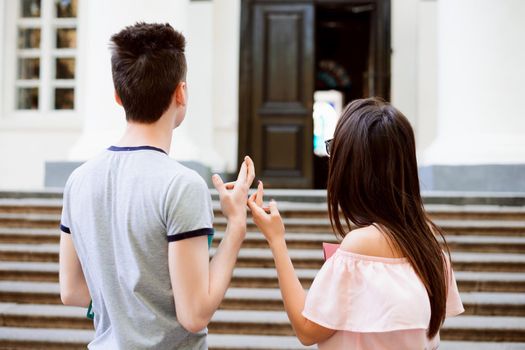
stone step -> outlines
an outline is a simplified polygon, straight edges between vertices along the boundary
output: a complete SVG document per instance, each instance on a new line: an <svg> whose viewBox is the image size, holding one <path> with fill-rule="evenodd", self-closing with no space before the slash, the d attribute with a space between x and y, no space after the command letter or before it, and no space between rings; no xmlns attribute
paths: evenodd
<svg viewBox="0 0 525 350"><path fill-rule="evenodd" d="M455 270L462 271L501 271L516 272L525 271L525 255L517 254L482 253L452 252L452 261ZM272 255L270 249L254 248L242 248L239 254L237 266L244 267L274 267ZM321 249L290 249L289 254L296 268L315 268L319 269L324 261L323 254ZM214 248L210 249L213 255Z"/></svg>
<svg viewBox="0 0 525 350"><path fill-rule="evenodd" d="M451 219L460 220L508 220L525 221L525 206L514 206L480 205L461 205L439 204L426 204L425 209L430 215L432 219L437 220Z"/></svg>
<svg viewBox="0 0 525 350"><path fill-rule="evenodd" d="M0 281L0 299L4 302L23 304L40 304L61 305L62 303L60 299L60 291L58 283L44 282L9 281Z"/></svg>
<svg viewBox="0 0 525 350"><path fill-rule="evenodd" d="M88 344L94 337L94 330L72 329L65 329L61 328L55 329L51 328L19 327L10 327L2 326L0 329L0 340L1 348L14 350L29 349L64 350L85 350Z"/></svg>
<svg viewBox="0 0 525 350"><path fill-rule="evenodd" d="M439 225L448 235L490 235L525 236L525 221L521 220L493 220L489 221L479 220L435 220L435 223ZM10 213L0 213L0 228L43 228L56 229L59 225L60 219L60 215L56 214L32 214ZM310 233L332 233L329 219L311 218L290 218L285 220L287 232ZM226 226L226 219L223 217L217 217L214 222L214 227L219 231L223 231ZM249 217L247 226L249 231L257 231L257 227L253 223L252 219Z"/></svg>
<svg viewBox="0 0 525 350"><path fill-rule="evenodd" d="M455 271L456 280L461 291L468 292L510 292L521 293L525 292L525 273L519 272L481 272ZM236 287L265 288L278 288L277 275L275 269L269 268L241 268L239 267L234 270L231 286ZM304 288L309 288L318 271L317 269L295 269L296 273Z"/></svg>
<svg viewBox="0 0 525 350"><path fill-rule="evenodd" d="M455 271L455 276L459 289L464 292L506 292L525 293L525 273L521 272L483 272L461 271Z"/></svg>
<svg viewBox="0 0 525 350"><path fill-rule="evenodd" d="M260 349L283 350L317 349L317 346L303 346L295 336L270 336L227 334L208 334L208 344L210 350L222 350L245 349Z"/></svg>
<svg viewBox="0 0 525 350"><path fill-rule="evenodd" d="M467 315L500 316L525 316L525 293L491 293L471 292L461 294L462 299ZM0 299L6 302L37 304L61 304L58 283L9 281L0 281ZM221 305L221 309L236 310L275 310L280 311L284 310L280 291L276 288L232 288L228 289L224 300Z"/></svg>
<svg viewBox="0 0 525 350"><path fill-rule="evenodd" d="M0 243L35 243L39 244L46 243L53 243L58 244L60 239L60 230L56 228L12 228L0 227Z"/></svg>
<svg viewBox="0 0 525 350"><path fill-rule="evenodd" d="M422 191L422 197L425 204L471 205L521 206L525 206L525 193L495 192L456 192L450 191L446 192L440 191ZM272 198L279 202L314 203L326 203L326 190L309 190L287 189L266 189L265 194L267 198ZM34 198L45 199L61 199L63 194L62 189L47 189L36 191L0 191L0 198L21 199L30 199ZM213 188L210 192L212 196L213 200L218 200L218 194Z"/></svg>
<svg viewBox="0 0 525 350"><path fill-rule="evenodd" d="M516 253L525 253L525 237L485 236L452 236L448 235L446 239L450 249L454 251L473 252ZM59 230L55 229L8 228L0 228L0 243L58 243L60 237ZM320 249L323 242L328 242L337 243L337 239L333 233L320 233L316 234L308 233L287 233L287 242L289 248L300 249ZM268 246L264 237L260 232L248 232L245 240L243 244L243 248L266 248ZM216 246L224 236L224 232L216 231L213 244ZM441 237L437 238L441 241Z"/></svg>
<svg viewBox="0 0 525 350"><path fill-rule="evenodd" d="M452 340L469 340L499 342L525 342L525 318L520 317L486 316L459 316L446 319L441 334L441 339Z"/></svg>
<svg viewBox="0 0 525 350"><path fill-rule="evenodd" d="M0 213L10 213L33 214L60 214L62 210L62 199L54 198L47 199L41 198L30 198L22 199L4 198L0 198Z"/></svg>
<svg viewBox="0 0 525 350"><path fill-rule="evenodd" d="M94 332L89 330L77 330L6 327L0 327L0 343L7 348L14 350L44 348L48 350L65 349L85 349L88 342L94 337ZM303 347L295 337L285 336L230 335L214 334L208 334L208 344L210 350L266 349L267 350L289 350L314 349L317 347ZM439 349L442 350L521 350L525 349L525 343L502 343L447 341L441 341Z"/></svg>
<svg viewBox="0 0 525 350"><path fill-rule="evenodd" d="M466 310L465 315L489 316L508 316L525 317L525 293L486 293L474 292L472 293L461 293L461 297L465 310Z"/></svg>
<svg viewBox="0 0 525 350"><path fill-rule="evenodd" d="M525 293L525 273L477 272L456 271L455 273L457 282L462 292L484 292ZM0 281L12 283L17 282L58 282L58 263L8 262L0 262ZM277 288L278 286L276 270L269 268L243 268L239 267L234 270L232 282L232 287L245 288ZM308 288L318 272L316 269L297 269L296 272L304 287ZM11 301L17 301L16 297Z"/></svg>
<svg viewBox="0 0 525 350"><path fill-rule="evenodd" d="M0 342L10 349L33 349L37 348L54 349L85 349L88 342L92 340L94 335L94 331L88 330L79 330L36 328L4 327L0 327ZM209 334L207 341L210 350L256 349L287 350L313 349L317 347L308 347L302 346L296 337L288 336L283 336L233 335Z"/></svg>
<svg viewBox="0 0 525 350"><path fill-rule="evenodd" d="M425 208L433 219L448 219L503 220L518 220L525 221L525 206L472 205L426 204ZM0 213L45 214L60 214L62 209L62 200L54 198L47 199L39 198L24 198L20 199L8 198L0 198ZM328 218L327 203L321 203L279 202L279 209L283 218ZM213 203L214 212L217 217L222 217L219 202L215 200Z"/></svg>
<svg viewBox="0 0 525 350"><path fill-rule="evenodd" d="M442 228L447 235L481 235L504 236L525 236L525 221L494 221L472 220L435 220L434 222ZM333 233L328 219L308 218L292 218L284 220L286 231L292 233ZM214 228L219 231L224 231L226 224L226 220L221 217L214 219ZM258 231L257 227L253 224L252 219L248 218L247 227L249 231Z"/></svg>
<svg viewBox="0 0 525 350"><path fill-rule="evenodd" d="M465 306L467 315L492 316L513 316L520 317L525 316L525 295L521 293L462 293L461 295ZM220 309L255 310L273 310L284 311L284 306L282 303L281 294L278 289L230 288Z"/></svg>
<svg viewBox="0 0 525 350"><path fill-rule="evenodd" d="M497 253L525 253L525 237L478 236L446 236L445 238L451 251L462 252ZM315 234L309 233L287 233L286 238L289 249L320 249L323 242L338 243L336 236L334 234L324 233ZM243 248L267 248L268 245L262 233L256 232L248 232L243 243ZM216 232L213 243L216 247L220 241L224 236L224 232ZM442 242L441 236L437 239Z"/></svg>
<svg viewBox="0 0 525 350"><path fill-rule="evenodd" d="M483 253L457 252L452 252L452 258L454 269L460 271L501 271L514 272L525 271L525 255L519 254ZM0 261L21 261L44 262L58 262L58 254L59 248L57 244L0 244ZM273 258L270 250L266 248L241 248L237 262L237 266L242 267L274 267ZM321 268L323 261L323 254L321 249L290 249L289 253L296 268ZM211 248L211 254L215 252L215 248Z"/></svg>
<svg viewBox="0 0 525 350"><path fill-rule="evenodd" d="M59 245L55 244L0 244L0 261L22 261L45 262L58 262Z"/></svg>
<svg viewBox="0 0 525 350"><path fill-rule="evenodd" d="M503 221L507 220L512 221L520 221L525 222L525 206L518 207L479 205L470 205L464 206L437 204L425 205L425 209L432 219L437 220L472 220L489 221L487 220ZM279 212L283 218L303 218L328 219L328 209L326 203L302 203L280 202L278 204ZM213 203L214 213L216 217L223 217L218 201Z"/></svg>
<svg viewBox="0 0 525 350"><path fill-rule="evenodd" d="M55 305L47 305L0 303L0 312L2 316L3 326L8 327L60 328L71 329L93 329L92 321L85 317L85 309L81 308ZM473 316L460 316L447 319L441 332L441 339L446 340L494 341L502 341L525 342L525 318L519 317L495 317ZM215 334L271 335L284 336L293 336L294 334L285 312L279 311L225 310L218 310L213 317L208 327L210 333Z"/></svg>
<svg viewBox="0 0 525 350"><path fill-rule="evenodd" d="M479 342L457 341L441 341L439 348L439 350L525 350L525 343L521 342L516 342L512 343L508 342Z"/></svg>
<svg viewBox="0 0 525 350"><path fill-rule="evenodd" d="M28 214L22 213L0 213L0 227L17 228L46 228L57 229L59 226L60 218L60 214L48 214L32 213Z"/></svg>
<svg viewBox="0 0 525 350"><path fill-rule="evenodd" d="M444 237L451 251L473 252L512 253L518 253L525 254L525 237L483 236L454 236L448 235ZM437 238L442 241L441 237Z"/></svg>

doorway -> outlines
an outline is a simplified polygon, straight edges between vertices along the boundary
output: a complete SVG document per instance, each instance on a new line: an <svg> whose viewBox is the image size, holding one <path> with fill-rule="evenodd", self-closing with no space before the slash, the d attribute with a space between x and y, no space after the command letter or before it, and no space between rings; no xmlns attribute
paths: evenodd
<svg viewBox="0 0 525 350"><path fill-rule="evenodd" d="M326 188L328 161L326 156L314 154L314 147L318 147L319 140L314 142L314 92L332 90L341 94L344 106L353 99L371 96L381 96L388 99L390 82L390 0L312 0L299 3L295 1L243 0L241 11L241 33L239 107L239 162L244 154L249 154L253 157L258 173L268 187L289 188Z"/></svg>
<svg viewBox="0 0 525 350"><path fill-rule="evenodd" d="M352 100L368 96L369 92L369 65L372 57L371 48L372 22L374 9L374 4L320 4L316 6L315 31L315 91L339 91L343 107ZM313 161L313 189L325 189L327 185L328 169L328 157L323 151L315 150ZM325 108L333 107L338 119L341 110L334 105L330 106L330 102L316 102L315 98L314 113L316 107L324 107L318 103L326 104ZM314 123L314 130L318 130L331 123L325 123L321 120L315 119ZM323 130L324 139L331 138L334 130ZM323 147L324 140L317 141L314 132L314 149L316 141ZM318 128L315 123L320 123Z"/></svg>

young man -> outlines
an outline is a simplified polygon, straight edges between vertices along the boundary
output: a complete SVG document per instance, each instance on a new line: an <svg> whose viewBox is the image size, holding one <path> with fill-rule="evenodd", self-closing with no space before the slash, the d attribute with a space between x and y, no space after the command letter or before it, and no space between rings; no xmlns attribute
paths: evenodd
<svg viewBox="0 0 525 350"><path fill-rule="evenodd" d="M112 36L112 68L116 101L124 107L128 124L124 135L119 142L74 171L65 186L60 241L60 291L63 304L87 307L91 301L94 313L95 338L89 345L89 349L206 349L206 326L225 295L246 229L246 206L248 190L254 178L253 162L246 156L235 183L224 184L218 175L214 175L213 182L220 195L221 206L228 223L225 234L211 262L208 251L208 236L213 234L213 211L208 187L198 174L168 157L173 130L183 121L187 106L185 46L185 38L169 25L137 23Z"/></svg>

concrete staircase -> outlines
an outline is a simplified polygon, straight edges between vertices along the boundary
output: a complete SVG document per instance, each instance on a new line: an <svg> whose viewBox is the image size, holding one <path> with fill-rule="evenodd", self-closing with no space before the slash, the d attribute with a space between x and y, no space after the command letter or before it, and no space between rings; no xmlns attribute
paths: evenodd
<svg viewBox="0 0 525 350"><path fill-rule="evenodd" d="M464 315L447 320L441 332L442 344L441 349L525 349L525 198L518 196L474 196L433 194L426 196L427 209L435 220L447 232L447 240L453 252L452 256L457 279L466 311ZM86 309L60 305L58 282L58 227L61 204L61 192L0 192L0 348L19 349L83 349L93 336L93 324L85 317ZM247 237L240 254L232 282L225 299L209 326L209 349L304 349L295 338L284 311L271 255L262 236L250 221ZM270 191L269 196L277 199L287 227L287 240L297 273L305 288L309 286L323 262L321 248L321 242L335 242L328 220L324 193L317 191ZM216 211L214 248L223 235L225 224L214 194L214 203Z"/></svg>

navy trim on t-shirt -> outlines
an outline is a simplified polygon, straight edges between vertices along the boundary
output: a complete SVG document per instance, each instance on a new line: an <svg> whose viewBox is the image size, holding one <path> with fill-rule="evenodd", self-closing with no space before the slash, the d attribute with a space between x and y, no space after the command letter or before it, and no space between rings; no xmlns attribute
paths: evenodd
<svg viewBox="0 0 525 350"><path fill-rule="evenodd" d="M145 146L147 145L143 146L124 147L114 146L110 146L108 149L108 150L113 151L118 151L116 152L125 151L129 151L148 150L152 150L157 151L162 153L167 154L165 151L159 148L151 146Z"/></svg>
<svg viewBox="0 0 525 350"><path fill-rule="evenodd" d="M203 228L195 230L194 230L167 236L168 240L168 242L172 242L179 241L185 239L190 238L207 235L213 235L214 233L214 229L210 228Z"/></svg>
<svg viewBox="0 0 525 350"><path fill-rule="evenodd" d="M70 228L66 226L65 226L62 224L60 224L60 230L65 233L70 234L71 234Z"/></svg>

